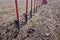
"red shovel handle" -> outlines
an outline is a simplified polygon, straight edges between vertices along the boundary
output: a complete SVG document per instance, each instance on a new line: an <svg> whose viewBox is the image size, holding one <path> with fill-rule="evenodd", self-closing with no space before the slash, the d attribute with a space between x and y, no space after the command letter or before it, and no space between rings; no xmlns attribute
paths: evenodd
<svg viewBox="0 0 60 40"><path fill-rule="evenodd" d="M31 1L31 10L32 8L32 0Z"/></svg>
<svg viewBox="0 0 60 40"><path fill-rule="evenodd" d="M43 0L43 4L47 3L47 0Z"/></svg>
<svg viewBox="0 0 60 40"><path fill-rule="evenodd" d="M35 7L36 0L34 0L34 9Z"/></svg>
<svg viewBox="0 0 60 40"><path fill-rule="evenodd" d="M17 0L15 0L16 12L16 16L18 20L19 18L18 7Z"/></svg>
<svg viewBox="0 0 60 40"><path fill-rule="evenodd" d="M28 12L28 0L26 0L26 15Z"/></svg>

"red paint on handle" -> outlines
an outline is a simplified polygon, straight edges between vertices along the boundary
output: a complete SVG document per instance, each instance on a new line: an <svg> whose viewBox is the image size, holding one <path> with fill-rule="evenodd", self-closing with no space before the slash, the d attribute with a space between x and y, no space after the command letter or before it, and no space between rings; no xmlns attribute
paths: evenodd
<svg viewBox="0 0 60 40"><path fill-rule="evenodd" d="M36 0L34 0L34 9L36 5Z"/></svg>
<svg viewBox="0 0 60 40"><path fill-rule="evenodd" d="M37 1L37 7L38 5L38 0Z"/></svg>
<svg viewBox="0 0 60 40"><path fill-rule="evenodd" d="M28 12L28 0L26 0L26 15Z"/></svg>
<svg viewBox="0 0 60 40"><path fill-rule="evenodd" d="M48 2L47 1L47 0L43 0L43 4Z"/></svg>
<svg viewBox="0 0 60 40"><path fill-rule="evenodd" d="M35 2L36 8L37 6L37 0Z"/></svg>
<svg viewBox="0 0 60 40"><path fill-rule="evenodd" d="M32 9L32 0L31 1L31 11Z"/></svg>
<svg viewBox="0 0 60 40"><path fill-rule="evenodd" d="M19 21L19 17L18 8L17 0L15 0L16 12L16 16Z"/></svg>

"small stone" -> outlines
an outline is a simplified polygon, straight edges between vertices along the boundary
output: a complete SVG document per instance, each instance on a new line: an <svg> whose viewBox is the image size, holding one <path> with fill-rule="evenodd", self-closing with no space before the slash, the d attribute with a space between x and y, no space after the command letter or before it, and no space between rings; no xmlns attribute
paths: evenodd
<svg viewBox="0 0 60 40"><path fill-rule="evenodd" d="M58 26L59 25L54 26L57 28Z"/></svg>
<svg viewBox="0 0 60 40"><path fill-rule="evenodd" d="M10 32L9 31L9 29L6 29L6 33Z"/></svg>
<svg viewBox="0 0 60 40"><path fill-rule="evenodd" d="M32 33L36 31L33 29L29 29L28 33Z"/></svg>
<svg viewBox="0 0 60 40"><path fill-rule="evenodd" d="M46 37L47 36L51 35L49 33L45 33Z"/></svg>

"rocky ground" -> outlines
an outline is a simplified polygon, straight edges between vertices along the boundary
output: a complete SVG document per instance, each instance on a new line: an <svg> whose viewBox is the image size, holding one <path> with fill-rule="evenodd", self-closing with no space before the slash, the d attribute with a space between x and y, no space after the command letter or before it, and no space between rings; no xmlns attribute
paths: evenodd
<svg viewBox="0 0 60 40"><path fill-rule="evenodd" d="M14 26L12 29L11 26L7 29L6 27L6 31L4 27L3 30L1 27L0 30L0 40L60 40L60 14L59 16L60 10L60 0L48 0L48 3L46 4L42 4L42 6L40 7L38 7L38 12L36 13L34 13L33 17L29 20L28 21L26 25L25 25L21 28L19 29L21 30L16 30L18 29Z"/></svg>

